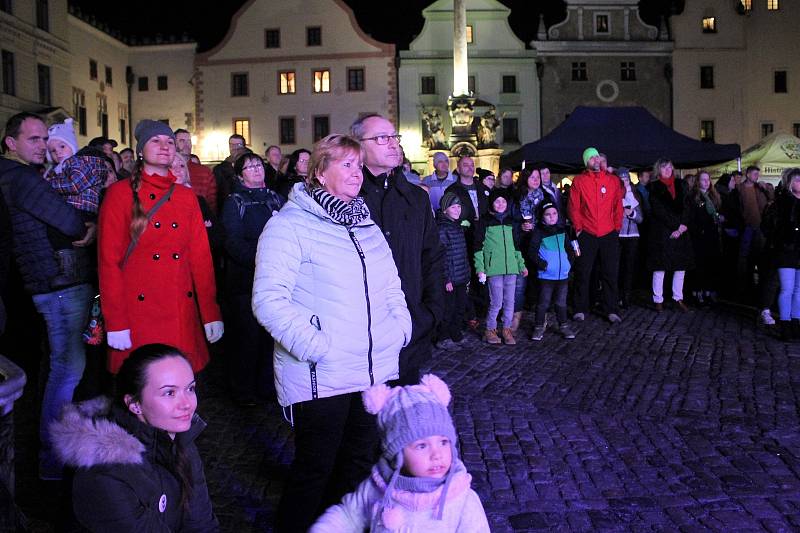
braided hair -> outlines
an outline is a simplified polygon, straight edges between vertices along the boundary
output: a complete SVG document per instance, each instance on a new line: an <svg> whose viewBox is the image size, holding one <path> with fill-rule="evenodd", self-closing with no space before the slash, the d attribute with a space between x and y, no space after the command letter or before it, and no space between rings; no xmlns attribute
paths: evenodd
<svg viewBox="0 0 800 533"><path fill-rule="evenodd" d="M139 238L146 228L148 223L147 216L143 208L138 194L141 187L143 163L140 158L136 163L131 176L129 180L133 195L132 212L132 216L130 226L130 233L131 239L135 241Z"/></svg>

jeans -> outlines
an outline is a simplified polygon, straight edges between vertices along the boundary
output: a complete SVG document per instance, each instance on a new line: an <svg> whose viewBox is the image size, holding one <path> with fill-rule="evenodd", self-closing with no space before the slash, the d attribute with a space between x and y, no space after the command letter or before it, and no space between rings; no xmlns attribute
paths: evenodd
<svg viewBox="0 0 800 533"><path fill-rule="evenodd" d="M486 321L486 329L492 330L497 329L497 316L502 306L503 310L502 324L504 328L510 328L513 320L515 291L517 274L489 276L487 280L489 291L489 308Z"/></svg>
<svg viewBox="0 0 800 533"><path fill-rule="evenodd" d="M526 294L528 283L527 277L523 276L520 273L516 278L514 309L515 313L523 311L525 306Z"/></svg>
<svg viewBox="0 0 800 533"><path fill-rule="evenodd" d="M58 469L58 463L51 449L48 429L51 422L58 418L64 405L72 402L74 391L82 377L86 362L85 348L82 339L82 334L88 322L88 316L94 292L89 284L79 285L43 294L36 294L32 296L35 307L45 320L50 350L49 373L43 396L40 423L40 437L42 445L42 461L50 468Z"/></svg>
<svg viewBox="0 0 800 533"><path fill-rule="evenodd" d="M779 312L781 321L787 321L793 319L800 319L800 269L788 268L779 268L778 272L780 279L780 291L778 299Z"/></svg>
<svg viewBox="0 0 800 533"><path fill-rule="evenodd" d="M557 318L560 325L567 323L567 310L566 306L568 289L568 280L549 280L539 279L540 291L536 310L535 325L540 326L544 326L546 313L552 302L555 308Z"/></svg>
<svg viewBox="0 0 800 533"><path fill-rule="evenodd" d="M664 303L663 290L663 286L665 274L665 271L653 271L652 283L653 299L654 303ZM674 271L672 279L672 300L679 301L683 300L683 286L685 274L685 271Z"/></svg>
<svg viewBox="0 0 800 533"><path fill-rule="evenodd" d="M295 430L295 453L276 513L276 532L306 532L327 507L339 502L342 496L354 490L360 482L366 479L377 458L379 446L376 417L365 412L360 392L297 403L290 407Z"/></svg>

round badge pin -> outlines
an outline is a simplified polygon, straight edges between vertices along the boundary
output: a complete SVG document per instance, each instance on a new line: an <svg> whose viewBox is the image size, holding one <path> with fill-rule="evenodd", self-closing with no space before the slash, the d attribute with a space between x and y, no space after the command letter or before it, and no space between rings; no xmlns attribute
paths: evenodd
<svg viewBox="0 0 800 533"><path fill-rule="evenodd" d="M604 194L606 193L606 189L605 186L602 186L600 190L601 193Z"/></svg>
<svg viewBox="0 0 800 533"><path fill-rule="evenodd" d="M159 511L160 513L164 513L166 509L167 502L167 498L166 494L162 494L159 500Z"/></svg>

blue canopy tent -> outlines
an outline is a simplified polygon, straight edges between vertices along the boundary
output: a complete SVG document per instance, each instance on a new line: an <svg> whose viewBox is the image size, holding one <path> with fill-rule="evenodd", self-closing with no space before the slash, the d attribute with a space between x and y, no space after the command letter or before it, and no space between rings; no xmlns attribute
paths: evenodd
<svg viewBox="0 0 800 533"><path fill-rule="evenodd" d="M582 154L585 148L592 146L607 155L609 164L615 167L625 166L634 169L650 168L656 160L662 157L670 158L676 168L698 168L738 158L741 152L739 144L716 144L696 140L675 131L658 120L643 107L592 107L578 106L565 121L542 139L525 145L501 158L501 166L520 168L524 160L527 166L548 166L553 172L563 174L580 172L584 168Z"/></svg>

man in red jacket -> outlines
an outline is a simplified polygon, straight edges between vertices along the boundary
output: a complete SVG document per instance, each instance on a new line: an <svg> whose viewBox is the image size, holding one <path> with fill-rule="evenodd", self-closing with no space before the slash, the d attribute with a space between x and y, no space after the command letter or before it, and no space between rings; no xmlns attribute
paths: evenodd
<svg viewBox="0 0 800 533"><path fill-rule="evenodd" d="M212 171L207 167L188 160L187 165L189 172L189 181L195 193L205 199L212 211L216 214L217 208L217 185ZM188 159L192 153L192 144L191 135L186 129L179 129L174 132L176 139L176 146L177 152L183 155Z"/></svg>
<svg viewBox="0 0 800 533"><path fill-rule="evenodd" d="M589 288L592 269L599 255L600 278L602 281L602 304L603 310L610 322L615 323L621 320L618 314L618 288L617 283L619 259L618 233L621 228L623 214L622 201L624 194L619 178L601 168L601 159L597 149L590 147L583 152L583 161L587 170L574 178L569 197L569 214L577 234L580 251L575 263L575 292L574 296L575 314L573 318L578 321L583 321L589 307Z"/></svg>

